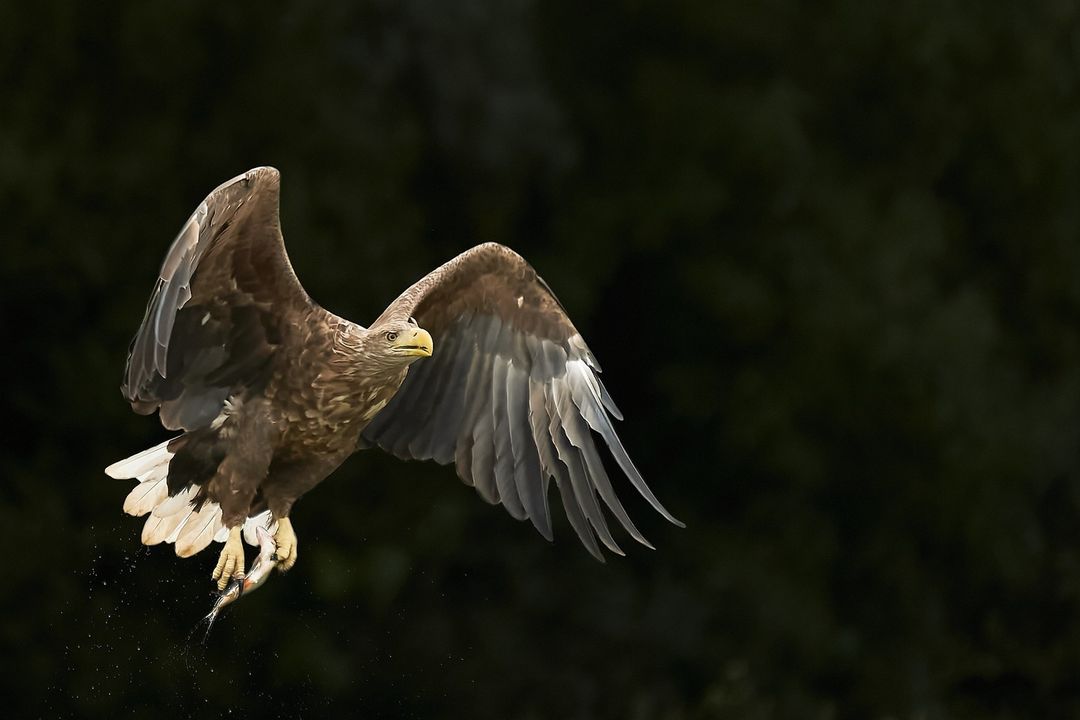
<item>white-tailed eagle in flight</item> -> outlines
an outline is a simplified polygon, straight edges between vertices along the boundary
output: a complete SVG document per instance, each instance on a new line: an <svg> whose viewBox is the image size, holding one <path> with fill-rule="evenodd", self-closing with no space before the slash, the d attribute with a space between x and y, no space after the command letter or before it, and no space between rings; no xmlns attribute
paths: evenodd
<svg viewBox="0 0 1080 720"><path fill-rule="evenodd" d="M138 414L158 412L163 425L181 435L108 467L111 477L139 480L123 505L134 516L149 515L141 534L143 544L174 543L177 555L189 557L216 541L225 543L213 575L220 588L244 568L243 538L253 545L259 523L273 532L281 569L289 569L297 558L297 539L289 518L294 502L325 479L356 450L377 446L399 457L453 464L459 477L490 503L501 503L515 519L528 519L547 540L553 539L547 489L553 479L570 523L590 553L602 560L599 542L621 555L605 519L602 502L633 538L648 546L617 498L594 441L599 435L630 482L662 516L679 525L650 491L617 436L611 420L622 416L599 379L600 366L549 287L523 258L504 246L488 242L462 253L410 286L367 328L337 316L312 301L296 277L285 250L279 219L279 172L261 166L222 184L198 206L168 251L129 356L121 392Z"/></svg>

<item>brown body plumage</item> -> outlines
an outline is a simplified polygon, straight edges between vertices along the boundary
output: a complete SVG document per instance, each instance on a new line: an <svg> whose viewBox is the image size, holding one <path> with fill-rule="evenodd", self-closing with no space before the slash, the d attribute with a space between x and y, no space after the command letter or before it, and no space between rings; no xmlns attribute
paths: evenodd
<svg viewBox="0 0 1080 720"><path fill-rule="evenodd" d="M596 499L597 494L635 539L646 544L615 497L591 434L599 433L632 483L666 518L676 522L651 494L617 438L608 416L621 417L598 378L599 366L550 289L518 254L496 243L478 246L449 261L403 292L368 329L338 317L313 303L296 278L285 252L278 216L279 175L273 168L257 168L220 186L201 204L169 250L129 358L122 392L138 413L158 411L166 428L185 431L180 437L109 467L109 475L140 479L124 506L131 515L151 514L143 531L144 543L175 542L179 555L193 555L213 540L228 541L216 574L233 568L241 529L260 523L291 533L289 513L296 500L324 479L357 449L378 445L398 456L454 463L460 478L519 519L529 518L545 537L552 538L546 490L554 478L572 526L592 553L601 558L596 538L619 553Z"/></svg>

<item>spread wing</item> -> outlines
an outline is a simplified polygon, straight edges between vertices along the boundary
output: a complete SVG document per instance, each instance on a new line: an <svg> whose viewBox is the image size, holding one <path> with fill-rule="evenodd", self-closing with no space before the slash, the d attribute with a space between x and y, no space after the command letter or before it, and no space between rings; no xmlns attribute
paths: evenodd
<svg viewBox="0 0 1080 720"><path fill-rule="evenodd" d="M274 168L265 167L252 170L219 186L195 210L168 251L137 334L132 342L121 392L137 412L148 415L160 407L160 420L166 428L192 430L209 423L218 415L228 395L265 383L275 355L296 338L302 316L317 309L301 286L286 255L278 217L280 176Z"/></svg>
<svg viewBox="0 0 1080 720"><path fill-rule="evenodd" d="M517 519L529 518L540 533L552 540L548 485L554 479L570 523L591 554L602 560L596 537L613 552L622 554L608 527L598 497L636 541L650 546L630 519L616 495L598 452L593 433L602 437L620 468L646 500L669 521L680 525L657 500L630 459L610 420L622 417L599 378L600 367L550 289L525 260L506 247L491 243L473 248L440 267L404 292L377 321L412 317L434 337L434 357L415 363L395 397L363 432L362 444L379 446L403 459L432 459L443 464L455 463L458 475L487 501L501 504Z"/></svg>

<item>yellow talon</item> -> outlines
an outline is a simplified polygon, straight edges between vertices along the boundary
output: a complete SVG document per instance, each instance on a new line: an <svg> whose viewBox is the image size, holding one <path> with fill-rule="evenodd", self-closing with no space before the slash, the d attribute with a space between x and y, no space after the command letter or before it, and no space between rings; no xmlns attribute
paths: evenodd
<svg viewBox="0 0 1080 720"><path fill-rule="evenodd" d="M217 564L212 574L212 580L216 580L219 591L223 591L233 577L244 572L245 566L244 551L240 526L229 529L229 536L221 553Z"/></svg>
<svg viewBox="0 0 1080 720"><path fill-rule="evenodd" d="M283 572L288 570L295 564L297 557L297 538L288 517L278 519L278 526L274 538L276 546L275 554L278 562L277 568Z"/></svg>

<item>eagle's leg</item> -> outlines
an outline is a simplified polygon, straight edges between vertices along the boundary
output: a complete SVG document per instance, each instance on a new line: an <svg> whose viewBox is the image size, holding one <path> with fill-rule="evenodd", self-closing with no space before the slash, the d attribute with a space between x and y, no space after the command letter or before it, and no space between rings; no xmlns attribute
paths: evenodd
<svg viewBox="0 0 1080 720"><path fill-rule="evenodd" d="M245 558L241 530L241 525L230 528L228 537L211 578L217 582L218 591L223 591L235 574L244 572L245 566Z"/></svg>
<svg viewBox="0 0 1080 720"><path fill-rule="evenodd" d="M289 570L295 563L297 559L297 539L289 517L282 517L277 519L278 525L274 538L276 545L276 555L278 562L278 569L283 572Z"/></svg>
<svg viewBox="0 0 1080 720"><path fill-rule="evenodd" d="M322 480L349 455L345 452L310 459L296 460L276 464L272 467L267 481L262 488L267 505L273 517L277 522L277 529L275 534L276 554L278 560L277 569L283 572L292 568L297 560L297 538L289 516L295 501Z"/></svg>
<svg viewBox="0 0 1080 720"><path fill-rule="evenodd" d="M245 566L242 526L251 513L251 504L258 487L266 478L273 456L274 439L278 431L272 422L269 402L264 399L239 400L234 397L229 402L233 409L219 429L220 442L226 453L208 487L210 497L217 500L221 506L223 523L229 530L228 537L212 576L221 591L235 575L244 572Z"/></svg>

